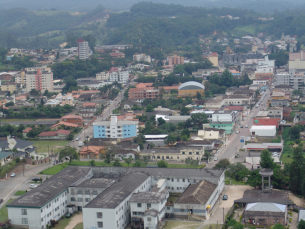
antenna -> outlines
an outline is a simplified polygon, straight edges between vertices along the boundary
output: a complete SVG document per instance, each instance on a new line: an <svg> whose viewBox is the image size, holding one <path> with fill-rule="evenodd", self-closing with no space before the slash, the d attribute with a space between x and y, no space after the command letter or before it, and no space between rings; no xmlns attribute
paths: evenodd
<svg viewBox="0 0 305 229"><path fill-rule="evenodd" d="M142 54L141 39L141 30L139 26L139 54Z"/></svg>

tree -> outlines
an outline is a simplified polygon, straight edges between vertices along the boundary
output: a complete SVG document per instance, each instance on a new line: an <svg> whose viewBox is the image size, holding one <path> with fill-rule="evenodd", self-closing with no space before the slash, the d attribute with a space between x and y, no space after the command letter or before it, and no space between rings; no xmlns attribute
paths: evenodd
<svg viewBox="0 0 305 229"><path fill-rule="evenodd" d="M196 114L192 114L191 117L192 121L194 125L197 129L202 129L203 125L202 127L202 124L207 123L208 123L207 115L202 113L194 113Z"/></svg>
<svg viewBox="0 0 305 229"><path fill-rule="evenodd" d="M149 105L146 106L146 112L150 112L154 111L154 110L153 106L149 104Z"/></svg>
<svg viewBox="0 0 305 229"><path fill-rule="evenodd" d="M291 140L295 140L300 138L300 132L304 130L304 126L300 124L298 124L293 126L292 126L289 131L290 136Z"/></svg>
<svg viewBox="0 0 305 229"><path fill-rule="evenodd" d="M271 154L268 149L264 149L266 150L263 150L260 156L260 166L263 168L273 169L275 166L274 160L271 155Z"/></svg>
<svg viewBox="0 0 305 229"><path fill-rule="evenodd" d="M278 223L279 224L274 225L273 229L284 229L286 228L282 225Z"/></svg>
<svg viewBox="0 0 305 229"><path fill-rule="evenodd" d="M214 169L225 169L230 165L230 161L229 160L225 158L226 159L221 159L214 167Z"/></svg>
<svg viewBox="0 0 305 229"><path fill-rule="evenodd" d="M189 139L190 135L190 131L187 129L183 129L181 133L181 136L187 136Z"/></svg>
<svg viewBox="0 0 305 229"><path fill-rule="evenodd" d="M90 162L89 160L89 166L96 166L96 164L95 160L91 160Z"/></svg>
<svg viewBox="0 0 305 229"><path fill-rule="evenodd" d="M169 134L165 139L165 141L164 139L165 144L169 145L169 146L174 144L177 140L176 136L175 136L171 134Z"/></svg>
<svg viewBox="0 0 305 229"><path fill-rule="evenodd" d="M161 168L167 168L168 167L168 163L166 161L162 160L161 160L157 162L158 167Z"/></svg>
<svg viewBox="0 0 305 229"><path fill-rule="evenodd" d="M142 167L142 163L141 160L137 159L133 165L133 167Z"/></svg>
<svg viewBox="0 0 305 229"><path fill-rule="evenodd" d="M67 140L71 141L72 139L73 141L74 135L73 134L69 134L67 138Z"/></svg>
<svg viewBox="0 0 305 229"><path fill-rule="evenodd" d="M115 159L113 163L113 166L116 167L121 167L122 166L119 160L120 159Z"/></svg>
<svg viewBox="0 0 305 229"><path fill-rule="evenodd" d="M259 175L259 170L253 170L255 171L251 171L247 181L246 183L252 187L256 188L260 188L262 185L262 179L260 173Z"/></svg>
<svg viewBox="0 0 305 229"><path fill-rule="evenodd" d="M149 148L151 149L155 147L155 144L153 143L149 143Z"/></svg>
<svg viewBox="0 0 305 229"><path fill-rule="evenodd" d="M299 223L297 227L297 229L305 229L305 221L302 219Z"/></svg>
<svg viewBox="0 0 305 229"><path fill-rule="evenodd" d="M107 164L111 164L109 163L111 162L113 158L115 153L117 152L117 148L116 146L111 144L110 146L109 144L106 148L106 151L104 156L102 156L106 159L104 160Z"/></svg>
<svg viewBox="0 0 305 229"><path fill-rule="evenodd" d="M188 114L188 113L191 109L184 106L180 109L180 115L184 115L183 116Z"/></svg>
<svg viewBox="0 0 305 229"><path fill-rule="evenodd" d="M30 95L35 96L36 96L40 95L40 91L37 90L33 88L32 90L31 88Z"/></svg>
<svg viewBox="0 0 305 229"><path fill-rule="evenodd" d="M124 158L124 160L127 164L129 168L129 164L133 161L133 158L131 157L127 158Z"/></svg>
<svg viewBox="0 0 305 229"><path fill-rule="evenodd" d="M158 123L158 126L160 126L166 123L164 119L161 117L157 119Z"/></svg>
<svg viewBox="0 0 305 229"><path fill-rule="evenodd" d="M186 158L185 161L186 166L187 164L187 169L188 167L191 163L192 159L190 158Z"/></svg>
<svg viewBox="0 0 305 229"><path fill-rule="evenodd" d="M143 156L142 159L144 168L145 167L146 167L149 161L149 160L148 156Z"/></svg>
<svg viewBox="0 0 305 229"><path fill-rule="evenodd" d="M304 193L304 189L303 188L305 181L304 173L305 171L305 160L303 156L303 148L299 146L297 147L295 147L293 153L293 161L291 165L290 166L290 183L289 181L290 188L292 192L297 194L300 195Z"/></svg>
<svg viewBox="0 0 305 229"><path fill-rule="evenodd" d="M74 160L78 160L79 158L79 156L76 150L76 148L68 146L66 147L60 151L59 156L59 160L63 160L61 159L66 158L67 161L67 157L68 158L70 165L73 159Z"/></svg>
<svg viewBox="0 0 305 229"><path fill-rule="evenodd" d="M228 169L226 173L227 174L231 177L237 181L242 181L244 177L245 177L249 174L249 170L243 164L239 162L235 163L237 164L232 164L228 166Z"/></svg>

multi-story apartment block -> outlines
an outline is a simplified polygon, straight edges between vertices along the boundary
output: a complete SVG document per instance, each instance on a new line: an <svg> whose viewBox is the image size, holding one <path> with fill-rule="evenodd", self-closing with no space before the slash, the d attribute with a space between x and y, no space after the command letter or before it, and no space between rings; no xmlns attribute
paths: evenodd
<svg viewBox="0 0 305 229"><path fill-rule="evenodd" d="M221 129L225 129L226 130L226 134L231 134L235 126L239 119L239 114L237 111L227 110L218 110L220 111L215 111L212 116L212 121L209 125L211 126L211 128Z"/></svg>
<svg viewBox="0 0 305 229"><path fill-rule="evenodd" d="M154 87L148 87L144 88L130 88L129 90L129 94L128 94L130 99L144 99L148 98L149 99L158 98L159 94L159 89L155 89Z"/></svg>
<svg viewBox="0 0 305 229"><path fill-rule="evenodd" d="M78 39L78 55L79 59L84 60L89 58L89 51L90 51L89 47L88 42L83 40L84 39Z"/></svg>
<svg viewBox="0 0 305 229"><path fill-rule="evenodd" d="M35 89L41 91L46 91L44 90L53 91L53 74L50 67L38 67L36 68L26 68L25 71L25 75L24 77L27 91L31 91L31 89Z"/></svg>
<svg viewBox="0 0 305 229"><path fill-rule="evenodd" d="M110 72L108 71L104 71L106 72L101 72L96 74L96 80L104 81L108 80L110 76Z"/></svg>
<svg viewBox="0 0 305 229"><path fill-rule="evenodd" d="M94 122L93 125L93 137L96 138L128 138L137 136L139 131L138 126L138 121L121 121L117 119L117 116L111 116L111 120L109 121Z"/></svg>
<svg viewBox="0 0 305 229"><path fill-rule="evenodd" d="M149 55L143 54L139 54L137 53L133 55L133 60L136 61L141 62L139 61L144 61L150 63L151 61L151 57Z"/></svg>
<svg viewBox="0 0 305 229"><path fill-rule="evenodd" d="M114 71L116 72L111 72L109 77L109 81L111 82L115 82L116 81L120 83L123 83L124 84L128 82L129 78L129 72L127 71Z"/></svg>
<svg viewBox="0 0 305 229"><path fill-rule="evenodd" d="M175 55L173 56L171 56L167 57L168 65L171 66L182 64L184 64L184 57L179 56Z"/></svg>
<svg viewBox="0 0 305 229"><path fill-rule="evenodd" d="M13 82L4 82L6 83L2 83L1 87L1 91L9 91L11 94L15 92L14 91L18 90L17 89L17 83Z"/></svg>
<svg viewBox="0 0 305 229"><path fill-rule="evenodd" d="M291 86L295 89L298 90L304 90L305 81L305 77L303 74L297 73L296 74L295 69L289 69L289 72L281 73L276 75L276 85L281 85L283 84Z"/></svg>

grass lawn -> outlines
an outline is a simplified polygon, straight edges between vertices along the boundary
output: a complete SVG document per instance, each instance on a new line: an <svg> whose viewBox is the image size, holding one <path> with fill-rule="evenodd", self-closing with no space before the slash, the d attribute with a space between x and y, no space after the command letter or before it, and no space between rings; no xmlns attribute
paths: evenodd
<svg viewBox="0 0 305 229"><path fill-rule="evenodd" d="M54 175L56 174L68 166L69 166L69 162L66 162L61 164L53 166L40 172L40 174L50 175ZM185 164L168 164L168 168L197 168L197 166L188 166ZM91 162L87 161L72 161L71 164L73 166L89 166ZM96 165L97 166L101 166L110 167L112 166L112 162L109 164L106 163L102 161L95 161ZM127 163L123 162L121 163L122 167L128 167ZM157 163L147 163L150 165L154 165ZM132 167L132 163L128 166L131 167Z"/></svg>
<svg viewBox="0 0 305 229"><path fill-rule="evenodd" d="M220 224L208 224L210 225L206 225L201 229L221 229L222 227L222 225Z"/></svg>
<svg viewBox="0 0 305 229"><path fill-rule="evenodd" d="M233 179L231 179L231 184L230 181L229 177L226 177L225 180L225 184L227 185L231 185L229 184L234 185L247 185L245 182L241 181L237 181Z"/></svg>
<svg viewBox="0 0 305 229"><path fill-rule="evenodd" d="M83 229L83 223L79 223L72 229Z"/></svg>
<svg viewBox="0 0 305 229"><path fill-rule="evenodd" d="M0 210L0 222L4 222L8 220L8 211L6 205L7 204L13 201L15 199L10 199L12 200L8 200L5 204Z"/></svg>
<svg viewBox="0 0 305 229"><path fill-rule="evenodd" d="M18 190L20 191L18 191L13 195L17 196L20 196L26 193L26 191Z"/></svg>
<svg viewBox="0 0 305 229"><path fill-rule="evenodd" d="M201 221L201 223L193 222L176 221L169 221L167 222L166 223L164 229L195 229L199 227L199 226L203 224Z"/></svg>
<svg viewBox="0 0 305 229"><path fill-rule="evenodd" d="M56 153L60 151L69 141L59 140L44 140L39 141L31 140L29 141L34 142L34 146L37 147L37 153L39 154L44 153L48 153L48 147L49 149L50 154L52 154L52 146L55 154Z"/></svg>
<svg viewBox="0 0 305 229"><path fill-rule="evenodd" d="M179 193L170 193L169 198L167 200L168 203L175 203L175 202L179 197L181 194Z"/></svg>
<svg viewBox="0 0 305 229"><path fill-rule="evenodd" d="M288 163L292 163L293 161L293 155L291 154L283 153L281 157L281 159L284 164ZM290 157L288 157L289 154Z"/></svg>
<svg viewBox="0 0 305 229"><path fill-rule="evenodd" d="M75 216L75 214L70 218L65 218L64 216L64 219L60 219L58 222L58 224L57 224L53 227L51 228L58 229L65 229L66 227L74 216Z"/></svg>

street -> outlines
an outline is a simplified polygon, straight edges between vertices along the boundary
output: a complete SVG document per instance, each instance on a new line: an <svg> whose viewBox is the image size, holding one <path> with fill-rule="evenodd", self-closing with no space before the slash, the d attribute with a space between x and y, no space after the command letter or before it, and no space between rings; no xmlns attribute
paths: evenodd
<svg viewBox="0 0 305 229"><path fill-rule="evenodd" d="M255 105L249 115L245 118L245 120L240 122L240 125L243 125L243 128L237 127L230 137L228 142L227 145L222 148L216 156L218 160L218 161L214 161L210 162L207 166L207 168L211 168L215 166L216 165L219 160L227 158L231 161L235 156L236 153L239 152L240 142L240 137L243 136L248 136L250 135L249 130L253 124L253 120L252 116L255 117L259 111L265 108L266 108L268 100L270 96L270 90L268 89L267 88L266 93L267 93L264 99L262 100L261 105L256 108ZM236 130L240 130L238 134L236 134ZM248 125L248 128L246 128L246 125Z"/></svg>

